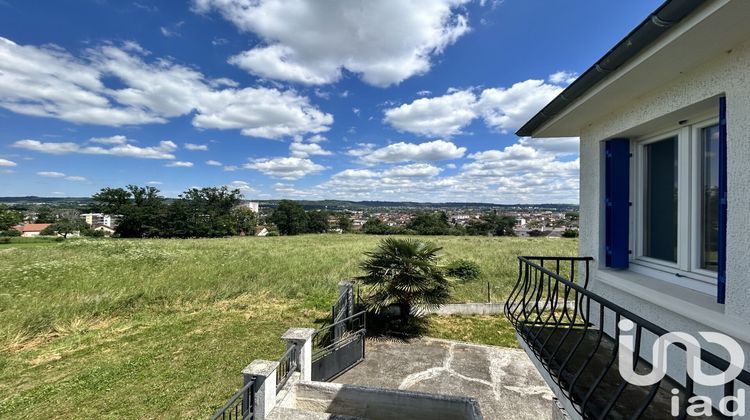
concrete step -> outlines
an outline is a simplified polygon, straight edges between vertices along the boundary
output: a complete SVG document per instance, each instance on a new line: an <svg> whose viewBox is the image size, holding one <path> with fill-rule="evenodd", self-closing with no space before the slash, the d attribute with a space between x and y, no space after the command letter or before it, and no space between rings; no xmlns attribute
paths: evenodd
<svg viewBox="0 0 750 420"><path fill-rule="evenodd" d="M360 417L349 416L318 412L282 407L275 407L267 418L269 420L367 420L367 419Z"/></svg>

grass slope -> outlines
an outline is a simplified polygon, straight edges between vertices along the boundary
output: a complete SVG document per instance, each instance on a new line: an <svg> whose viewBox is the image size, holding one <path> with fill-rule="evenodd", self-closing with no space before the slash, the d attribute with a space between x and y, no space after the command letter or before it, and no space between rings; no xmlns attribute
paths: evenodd
<svg viewBox="0 0 750 420"><path fill-rule="evenodd" d="M361 235L312 235L296 237L171 240L70 240L60 243L0 245L0 417L28 417L40 411L53 417L105 417L117 418L206 417L240 386L240 370L254 358L276 359L284 350L279 336L290 326L313 326L327 317L339 280L359 275L357 266L364 252L375 247L380 237ZM577 249L576 240L515 238L425 237L444 247L444 259L469 258L478 261L484 272L478 281L455 286L454 301L485 301L487 280L491 282L494 296L498 301L509 292L517 274L516 254L573 255ZM508 324L498 317L431 317L430 336L514 346Z"/></svg>

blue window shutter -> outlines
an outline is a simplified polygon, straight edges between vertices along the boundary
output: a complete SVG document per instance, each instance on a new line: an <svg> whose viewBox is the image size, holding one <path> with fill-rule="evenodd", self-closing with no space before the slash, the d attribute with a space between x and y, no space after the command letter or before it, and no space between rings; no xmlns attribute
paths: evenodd
<svg viewBox="0 0 750 420"><path fill-rule="evenodd" d="M630 143L628 138L618 138L605 141L605 249L606 253L605 264L608 268L627 269L629 264L629 217Z"/></svg>
<svg viewBox="0 0 750 420"><path fill-rule="evenodd" d="M719 304L724 304L725 300L726 276L726 243L727 221L727 136L726 113L726 97L720 97L719 108L719 214L718 221L719 225L718 246L718 269L717 300Z"/></svg>

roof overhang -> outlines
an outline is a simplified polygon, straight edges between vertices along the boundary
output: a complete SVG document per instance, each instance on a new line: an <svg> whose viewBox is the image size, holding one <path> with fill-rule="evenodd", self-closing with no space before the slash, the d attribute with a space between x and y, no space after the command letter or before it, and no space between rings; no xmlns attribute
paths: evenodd
<svg viewBox="0 0 750 420"><path fill-rule="evenodd" d="M718 0L703 2L671 0L665 3L607 54L522 127L516 134L520 136L547 137L578 137L583 127L612 113L626 104L674 80L677 75L684 73L750 39L750 26L747 22L750 11L750 0ZM630 57L618 57L622 62L612 71L603 70L602 63L612 63L612 56L620 46L638 42L638 31L650 22L659 22L658 13L668 6L675 6L679 2L683 13L690 10L682 19L637 51L629 51Z"/></svg>

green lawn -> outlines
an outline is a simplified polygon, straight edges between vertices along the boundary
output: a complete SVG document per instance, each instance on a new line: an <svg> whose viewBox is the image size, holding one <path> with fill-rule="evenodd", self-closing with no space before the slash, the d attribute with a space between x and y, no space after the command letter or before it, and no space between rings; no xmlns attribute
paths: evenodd
<svg viewBox="0 0 750 420"><path fill-rule="evenodd" d="M357 265L364 251L372 249L381 237L361 235L311 235L292 237L179 240L97 240L75 239L60 243L0 245L0 417L28 417L40 412L52 417L205 418L240 386L240 369L255 358L276 359L284 350L279 336L290 326L313 326L327 317L339 280L358 275ZM478 261L484 274L472 283L455 285L454 301L485 301L488 280L492 285L493 300L502 301L516 279L518 254L574 255L578 246L576 240L554 239L455 237L425 237L444 247L444 261L463 257ZM430 317L430 336L515 346L508 323L499 317Z"/></svg>

